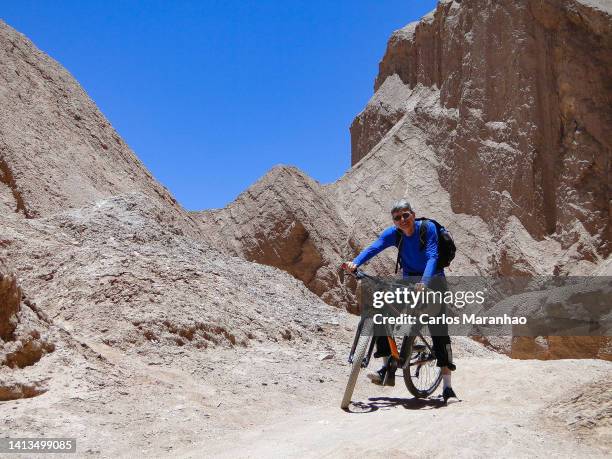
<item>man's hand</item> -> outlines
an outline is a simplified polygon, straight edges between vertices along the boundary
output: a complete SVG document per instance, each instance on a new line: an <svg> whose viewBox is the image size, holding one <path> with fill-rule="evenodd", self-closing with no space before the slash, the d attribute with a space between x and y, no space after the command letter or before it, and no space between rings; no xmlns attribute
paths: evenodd
<svg viewBox="0 0 612 459"><path fill-rule="evenodd" d="M342 267L343 269L348 272L354 272L357 270L358 266L354 263L352 261L348 261L344 263L343 262Z"/></svg>
<svg viewBox="0 0 612 459"><path fill-rule="evenodd" d="M426 286L425 284L421 282L422 283L416 283L414 287L417 292L421 291L425 291L426 290Z"/></svg>

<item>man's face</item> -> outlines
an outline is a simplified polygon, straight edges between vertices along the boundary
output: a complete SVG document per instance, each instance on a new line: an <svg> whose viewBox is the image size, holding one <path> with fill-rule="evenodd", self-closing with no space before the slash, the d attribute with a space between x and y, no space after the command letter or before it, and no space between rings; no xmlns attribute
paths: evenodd
<svg viewBox="0 0 612 459"><path fill-rule="evenodd" d="M393 221L396 227L401 230L409 234L413 231L415 215L413 212L408 209L403 209L392 214Z"/></svg>

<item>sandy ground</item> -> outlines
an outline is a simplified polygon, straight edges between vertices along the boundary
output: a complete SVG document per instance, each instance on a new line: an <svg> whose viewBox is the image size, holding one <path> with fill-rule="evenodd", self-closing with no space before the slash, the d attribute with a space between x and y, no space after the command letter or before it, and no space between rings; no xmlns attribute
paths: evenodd
<svg viewBox="0 0 612 459"><path fill-rule="evenodd" d="M455 340L458 368L453 381L461 401L443 406L438 399L413 400L399 376L394 389L372 385L362 372L348 413L338 408L350 368L345 361L349 343L348 328L338 327L340 339L335 347L317 340L299 345L264 343L245 349L223 349L196 354L181 347L169 361L126 353L72 334L77 346L63 346L29 369L31 378L38 372L49 377L48 391L37 397L0 403L0 435L4 437L60 436L77 438L78 457L353 457L363 455L377 457L456 456L469 457L502 456L608 457L612 451L610 416L612 363L596 360L518 361L497 355L462 337ZM573 425L571 415L579 411L586 422ZM71 366L62 366L69 354ZM580 393L580 402L571 402ZM588 388L596 381L601 385Z"/></svg>
<svg viewBox="0 0 612 459"><path fill-rule="evenodd" d="M315 407L288 407L273 424L257 425L230 436L226 436L206 445L206 454L223 457L352 457L363 455L377 457L483 456L526 457L560 456L565 457L610 456L610 428L606 443L586 442L575 433L570 434L565 425L550 418L546 409L555 399L571 396L576 387L596 379L610 378L612 366L605 362L563 361L548 362L469 358L462 361L454 379L454 385L462 400L445 406L440 401L432 399L420 400L412 398L398 378L395 388L382 388L372 385L362 376L349 413L338 409L341 392L341 385L328 385L320 394L320 401ZM186 457L196 457L204 452L200 449L179 451Z"/></svg>

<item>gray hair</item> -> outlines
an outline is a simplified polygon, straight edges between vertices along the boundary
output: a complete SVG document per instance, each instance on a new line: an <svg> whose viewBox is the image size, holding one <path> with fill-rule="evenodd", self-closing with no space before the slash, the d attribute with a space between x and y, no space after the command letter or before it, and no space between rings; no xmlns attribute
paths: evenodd
<svg viewBox="0 0 612 459"><path fill-rule="evenodd" d="M391 214L402 210L407 209L412 212L414 212L411 205L407 199L401 199L393 203L391 210Z"/></svg>

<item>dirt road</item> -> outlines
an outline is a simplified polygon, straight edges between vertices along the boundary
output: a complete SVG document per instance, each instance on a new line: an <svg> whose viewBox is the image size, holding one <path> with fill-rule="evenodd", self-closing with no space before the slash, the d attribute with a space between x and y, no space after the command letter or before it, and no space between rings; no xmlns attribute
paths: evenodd
<svg viewBox="0 0 612 459"><path fill-rule="evenodd" d="M261 344L247 349L220 349L202 352L185 348L165 349L164 354L150 355L123 352L73 333L59 349L25 371L28 378L47 377L47 392L33 398L0 403L0 437L76 437L78 457L356 457L459 457L510 456L608 457L612 451L612 393L610 386L612 363L598 360L518 361L491 352L466 338L455 339L457 369L452 384L462 400L443 407L438 400L414 400L407 391L399 374L394 389L374 386L361 373L349 413L338 408L350 369L346 362L349 334L337 342L316 340L298 345Z"/></svg>
<svg viewBox="0 0 612 459"><path fill-rule="evenodd" d="M548 361L518 361L507 359L463 359L453 383L462 400L444 407L438 400L418 400L411 398L399 377L395 388L382 388L371 385L361 377L350 413L338 409L341 396L340 384L321 391L318 405L309 407L278 406L278 418L276 422L264 425L255 425L238 433L223 437L198 449L181 451L185 456L195 457L203 453L224 457L341 457L372 456L376 457L487 456L538 457L549 456L575 457L594 456L609 457L612 435L610 420L611 394L607 393L607 407L583 401L582 406L571 405L553 417L555 402L577 396L577 388L597 380L610 380L612 365L602 361ZM570 430L573 415L592 418L589 428Z"/></svg>

